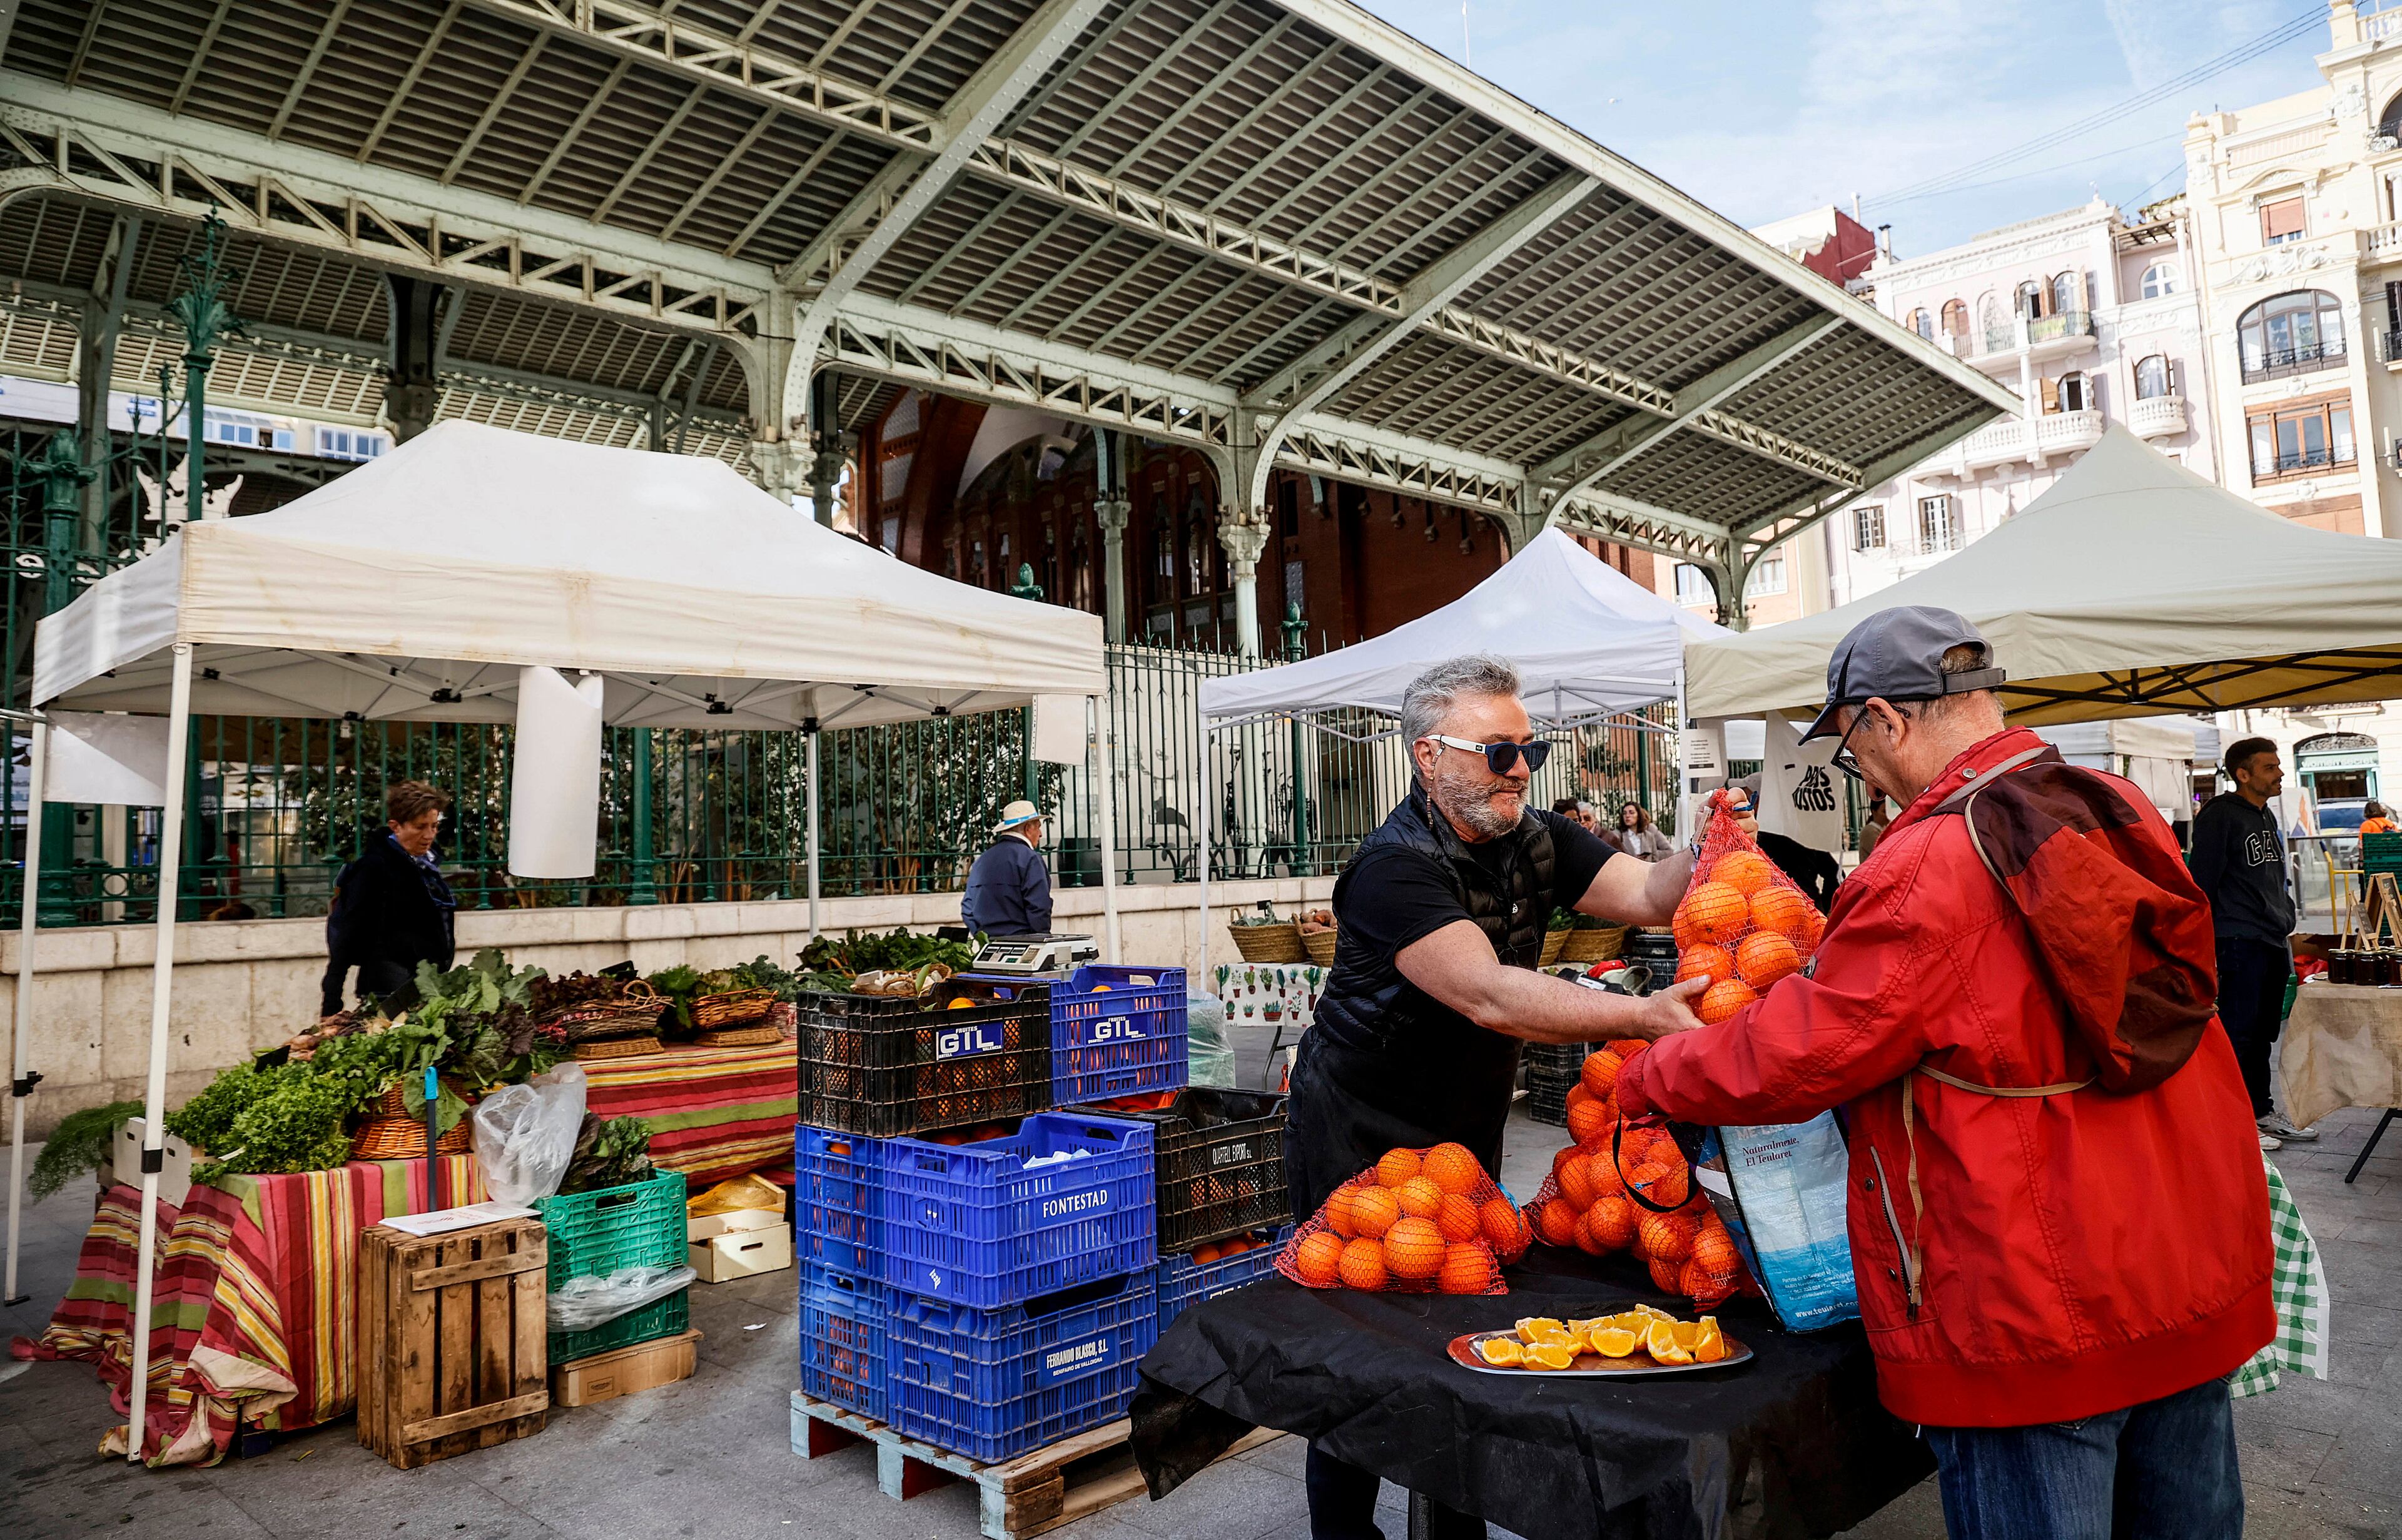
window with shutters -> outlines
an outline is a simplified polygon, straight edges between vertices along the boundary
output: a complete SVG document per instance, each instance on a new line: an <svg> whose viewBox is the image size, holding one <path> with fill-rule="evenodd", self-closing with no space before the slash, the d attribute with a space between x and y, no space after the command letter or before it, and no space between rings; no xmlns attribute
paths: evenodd
<svg viewBox="0 0 2402 1540"><path fill-rule="evenodd" d="M1880 504L1863 506L1853 510L1853 549L1860 553L1881 549L1886 544L1884 508Z"/></svg>
<svg viewBox="0 0 2402 1540"><path fill-rule="evenodd" d="M2019 285L2016 296L2017 314L2022 317L2035 318L2048 313L2049 291L2043 282L2031 280Z"/></svg>
<svg viewBox="0 0 2402 1540"><path fill-rule="evenodd" d="M2304 234L2304 198L2297 195L2260 205L2258 211L2263 246L2272 246L2301 239Z"/></svg>
<svg viewBox="0 0 2402 1540"><path fill-rule="evenodd" d="M2341 305L2334 294L2306 289L2274 296L2243 312L2237 330L2243 378L2245 383L2337 367L2343 363L2346 353Z"/></svg>
<svg viewBox="0 0 2402 1540"><path fill-rule="evenodd" d="M1931 340L1934 335L1933 322L1928 312L1922 307L1911 311L1906 319L1906 325L1924 338Z"/></svg>
<svg viewBox="0 0 2402 1540"><path fill-rule="evenodd" d="M2075 272L2063 272L2052 277L2050 287L2050 314L2066 315L2085 309L2082 274Z"/></svg>
<svg viewBox="0 0 2402 1540"><path fill-rule="evenodd" d="M1969 332L1968 309L1964 300L1954 298L1943 304L1940 313L1940 325L1944 337L1952 340L1955 355L1964 353L1968 350L1965 347Z"/></svg>
<svg viewBox="0 0 2402 1540"><path fill-rule="evenodd" d="M2247 421L2252 474L2256 483L2353 468L2357 464L2348 392L2305 401L2261 406L2248 414Z"/></svg>
<svg viewBox="0 0 2402 1540"><path fill-rule="evenodd" d="M1677 563L1674 574L1676 597L1679 603L1689 605L1706 604L1714 601L1715 594L1706 574L1701 567L1688 563Z"/></svg>
<svg viewBox="0 0 2402 1540"><path fill-rule="evenodd" d="M2172 365L2164 355L2155 354L2140 360L2135 367L2135 387L2138 399L2155 399L2174 394Z"/></svg>
<svg viewBox="0 0 2402 1540"><path fill-rule="evenodd" d="M1921 498L1918 502L1918 549L1923 553L1940 553L1956 550L1961 544L1959 513L1954 499L1946 494Z"/></svg>
<svg viewBox="0 0 2402 1540"><path fill-rule="evenodd" d="M2058 410L2064 412L2079 412L2087 410L2093 406L2089 378L2081 372L2072 371L2060 377L2057 392Z"/></svg>
<svg viewBox="0 0 2402 1540"><path fill-rule="evenodd" d="M2041 409L2044 414L2056 414L2061 410L2060 381L2050 378L2039 378L2038 382Z"/></svg>

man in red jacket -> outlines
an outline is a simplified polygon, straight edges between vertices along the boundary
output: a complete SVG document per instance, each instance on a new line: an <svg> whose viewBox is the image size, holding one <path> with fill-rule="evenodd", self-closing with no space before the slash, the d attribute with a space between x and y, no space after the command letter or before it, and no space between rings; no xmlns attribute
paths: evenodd
<svg viewBox="0 0 2402 1540"><path fill-rule="evenodd" d="M1784 1124L1844 1107L1849 1152L1848 1230L1861 1308L1886 1408L1924 1427L1936 1456L1952 1540L2238 1540L2243 1506L2226 1379L2271 1339L2275 1327L2265 1179L2241 1078L2224 1033L2214 1028L2211 916L2155 809L2118 777L2069 766L2032 732L2005 726L1989 647L1964 617L1918 606L1879 612L1848 634L1830 660L1828 703L1809 736L1842 735L1837 760L1904 804L1872 855L1840 889L1814 964L1726 1022L1665 1037L1628 1062L1616 1092L1622 1111L1721 1125Z"/></svg>

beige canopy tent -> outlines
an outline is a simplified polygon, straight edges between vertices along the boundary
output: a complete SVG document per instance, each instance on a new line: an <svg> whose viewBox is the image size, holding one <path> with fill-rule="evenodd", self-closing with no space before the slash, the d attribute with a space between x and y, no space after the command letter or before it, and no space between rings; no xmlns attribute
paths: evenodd
<svg viewBox="0 0 2402 1540"><path fill-rule="evenodd" d="M2118 426L2019 515L1955 556L1872 595L1820 614L1744 634L1691 640L1686 645L1689 710L1699 719L1805 713L1824 701L1827 662L1839 639L1867 615L1898 605L1936 605L1964 613L1986 635L2010 679L2002 693L2013 721L2032 724L2386 698L2402 693L2402 543L2319 530L2286 520L2188 471Z"/></svg>
<svg viewBox="0 0 2402 1540"><path fill-rule="evenodd" d="M166 789L181 786L192 714L346 716L366 721L512 722L526 669L599 675L602 720L623 725L797 729L808 736L808 887L814 932L818 893L817 736L821 729L1038 705L1038 715L1086 717L1107 687L1099 617L946 581L818 525L715 461L573 444L453 420L284 507L245 518L192 523L38 624L34 649L36 707L168 716ZM131 1382L145 1383L177 914L177 863L165 859L159 873ZM40 862L39 817L28 818L13 1060L19 1079L26 1073ZM7 1270L12 1286L24 1107L19 1097L12 1134ZM1115 948L1111 815L1104 791L1101 829L1104 901ZM48 727L33 730L30 805L42 803ZM179 850L182 806L169 797L158 848ZM145 1397L132 1397L129 1457L142 1458Z"/></svg>

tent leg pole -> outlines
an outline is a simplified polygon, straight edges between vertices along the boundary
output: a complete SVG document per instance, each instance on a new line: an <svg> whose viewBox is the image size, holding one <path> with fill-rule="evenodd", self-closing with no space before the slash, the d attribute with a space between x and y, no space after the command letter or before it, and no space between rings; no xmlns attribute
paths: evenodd
<svg viewBox="0 0 2402 1540"><path fill-rule="evenodd" d="M1199 710L1196 700L1196 764L1197 811L1194 822L1198 836L1195 855L1200 928L1198 942L1198 979L1203 989L1208 990L1210 974L1209 954L1211 923L1208 895L1212 790L1208 784L1209 730L1207 715Z"/></svg>
<svg viewBox="0 0 2402 1540"><path fill-rule="evenodd" d="M1688 731L1686 672L1681 658L1675 672L1676 708L1676 777L1677 839L1691 844L1691 827L1687 805L1690 783L1688 769L1686 736Z"/></svg>
<svg viewBox="0 0 2402 1540"><path fill-rule="evenodd" d="M807 875L808 908L808 938L813 943L820 936L821 869L819 782L820 777L819 734L813 723L805 733L807 747Z"/></svg>
<svg viewBox="0 0 2402 1540"><path fill-rule="evenodd" d="M1088 748L1092 750L1098 784L1098 835L1105 925L1105 959L1114 966L1123 962L1121 927L1117 898L1115 862L1113 734L1110 729L1109 695L1087 696L1093 727L1088 736Z"/></svg>
<svg viewBox="0 0 2402 1540"><path fill-rule="evenodd" d="M128 1460L143 1462L152 1313L159 1179L163 1161L163 1124L183 829L192 673L192 644L179 641L173 647L168 758L164 780L169 798L163 809L159 850L158 909L150 1045L145 1100L145 1129L131 1371L129 1386L130 1411Z"/></svg>
<svg viewBox="0 0 2402 1540"><path fill-rule="evenodd" d="M18 964L12 1024L11 1121L5 1286L0 1286L0 1303L12 1306L26 1301L18 1288L23 1149L28 1101L38 1078L31 1073L32 996L35 971L35 946L42 859L41 847L48 725L41 722L32 727Z"/></svg>

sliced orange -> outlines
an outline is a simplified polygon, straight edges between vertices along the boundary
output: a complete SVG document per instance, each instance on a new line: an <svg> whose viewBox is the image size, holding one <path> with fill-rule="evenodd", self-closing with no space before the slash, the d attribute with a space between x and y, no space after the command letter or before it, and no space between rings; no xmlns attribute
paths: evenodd
<svg viewBox="0 0 2402 1540"><path fill-rule="evenodd" d="M1515 1324L1516 1334L1524 1342L1562 1340L1569 1335L1568 1328L1561 1320L1554 1318L1537 1317L1519 1319Z"/></svg>
<svg viewBox="0 0 2402 1540"><path fill-rule="evenodd" d="M1634 1330L1607 1325L1596 1325L1589 1334L1588 1340L1594 1351L1605 1358L1621 1359L1628 1357L1641 1346L1643 1339Z"/></svg>
<svg viewBox="0 0 2402 1540"><path fill-rule="evenodd" d="M1522 1367L1534 1370L1564 1370L1572 1367L1578 1355L1575 1346L1563 1342L1543 1341L1528 1347L1524 1351Z"/></svg>
<svg viewBox="0 0 2402 1540"><path fill-rule="evenodd" d="M1675 1322L1670 1325L1672 1333L1677 1344L1691 1351L1697 1346L1701 1336L1702 1328L1698 1323Z"/></svg>
<svg viewBox="0 0 2402 1540"><path fill-rule="evenodd" d="M1645 1349L1655 1361L1663 1365L1677 1365L1690 1364L1695 1361L1693 1354L1677 1341L1673 1323L1663 1320L1654 1320L1647 1330L1644 1341Z"/></svg>
<svg viewBox="0 0 2402 1540"><path fill-rule="evenodd" d="M1523 1365L1523 1351L1520 1343L1511 1338L1497 1338L1484 1339L1478 1345L1478 1353L1489 1366L1513 1368Z"/></svg>
<svg viewBox="0 0 2402 1540"><path fill-rule="evenodd" d="M1723 1337L1714 1316L1704 1316L1697 1325L1696 1340L1692 1345L1693 1356L1697 1362L1713 1363L1722 1360L1730 1354Z"/></svg>

